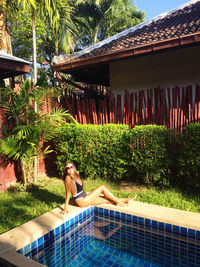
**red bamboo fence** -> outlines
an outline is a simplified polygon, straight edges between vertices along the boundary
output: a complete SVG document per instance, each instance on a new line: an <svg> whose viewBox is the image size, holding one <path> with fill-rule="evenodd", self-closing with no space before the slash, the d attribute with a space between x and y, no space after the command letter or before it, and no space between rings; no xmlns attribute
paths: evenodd
<svg viewBox="0 0 200 267"><path fill-rule="evenodd" d="M65 95L64 106L77 121L84 124L103 124L108 123L127 124L132 128L137 125L155 124L160 125L165 125L169 128L181 132L184 125L193 122L200 122L200 85L196 84L183 87L175 86L172 88L163 88L159 87L151 89L130 93L126 90L123 96L119 94L115 96L111 92L107 95L97 99L91 98L83 98L82 96L74 95Z"/></svg>

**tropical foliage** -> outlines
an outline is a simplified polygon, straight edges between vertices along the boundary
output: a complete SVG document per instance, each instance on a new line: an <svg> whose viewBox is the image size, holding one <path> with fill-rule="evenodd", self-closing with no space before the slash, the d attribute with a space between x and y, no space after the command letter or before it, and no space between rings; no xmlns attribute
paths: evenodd
<svg viewBox="0 0 200 267"><path fill-rule="evenodd" d="M32 84L28 79L20 88L18 91L14 91L11 87L0 88L1 99L0 102L0 108L4 110L4 116L11 122L5 127L3 129L4 138L0 140L0 153L2 153L9 158L16 160L20 160L21 162L25 183L28 179L27 175L30 174L30 170L33 165L34 156L47 154L51 152L49 145L43 150L43 144L51 139L58 134L62 126L66 124L66 121L71 122L76 122L67 112L60 109L54 110L50 113L43 114L40 108L36 114L34 107L34 102L38 103L38 108L41 105L43 100L47 93L43 88L38 87L33 90Z"/></svg>
<svg viewBox="0 0 200 267"><path fill-rule="evenodd" d="M43 1L19 0L18 13L9 11L8 24L13 45L13 50L15 55L28 60L33 60L32 49L32 18L30 15L34 10L35 18L35 22L37 46L37 60L39 63L46 62L50 63L54 55L60 53L71 53L75 49L81 49L87 46L100 41L117 33L141 22L144 20L144 13L137 10L130 0L106 0L97 1L93 0L87 1L76 0L70 1L65 0ZM48 2L52 4L50 5L44 4Z"/></svg>
<svg viewBox="0 0 200 267"><path fill-rule="evenodd" d="M0 152L10 158L21 161L25 180L27 173L30 173L29 168L33 161L33 156L48 153L49 148L42 151L43 143L49 140L58 134L61 126L66 123L66 119L73 121L67 111L55 110L50 114L42 114L40 107L41 101L48 93L46 85L56 85L54 72L52 68L51 63L53 56L62 53L71 53L76 49L81 49L88 45L98 42L112 35L136 24L140 22L144 19L144 14L138 11L131 1L127 0L93 0L88 1L78 0L53 0L49 1L43 0L0 0L0 50L3 49L11 53L13 49L14 55L33 62L34 69L31 73L33 80L33 85L29 80L21 85L19 90L15 91L10 87L1 88L0 93L1 97L0 106L4 111L4 115L9 119L9 125L3 126L4 137L0 143ZM40 62L39 76L37 70L39 64L36 62ZM44 61L49 66L44 68ZM13 47L11 45L10 36L11 36ZM43 88L39 87L42 81Z"/></svg>
<svg viewBox="0 0 200 267"><path fill-rule="evenodd" d="M75 0L73 4L76 4L75 11L75 20L79 33L77 37L76 47L80 49L85 46L94 44L99 42L113 35L140 23L144 20L144 13L138 11L136 7L132 3L132 1L128 0L95 0L85 1Z"/></svg>

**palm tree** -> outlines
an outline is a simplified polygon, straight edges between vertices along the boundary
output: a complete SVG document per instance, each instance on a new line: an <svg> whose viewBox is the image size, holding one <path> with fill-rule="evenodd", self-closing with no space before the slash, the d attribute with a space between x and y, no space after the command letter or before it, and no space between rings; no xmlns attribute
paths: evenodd
<svg viewBox="0 0 200 267"><path fill-rule="evenodd" d="M22 4L23 9L30 13L31 13L32 21L33 46L34 71L34 86L37 82L37 77L36 44L36 25L35 27L36 14L45 19L50 25L51 29L51 33L54 37L55 47L55 54L58 54L59 50L59 41L61 40L62 45L67 51L67 47L72 46L71 42L74 29L74 26L71 20L71 9L68 4L68 0L52 0L48 1L44 0L18 0L18 5Z"/></svg>
<svg viewBox="0 0 200 267"><path fill-rule="evenodd" d="M15 11L16 13L17 7L16 2L12 0L0 0L0 50L2 50L7 52L10 54L12 54L11 38L10 37L9 30L7 22L7 16L9 12Z"/></svg>
<svg viewBox="0 0 200 267"><path fill-rule="evenodd" d="M36 49L36 25L35 27L36 11L37 11L40 16L47 17L49 18L50 23L54 29L58 28L59 19L60 19L59 7L64 7L66 2L65 0L52 0L48 1L44 0L18 0L18 5L22 4L23 9L30 13L31 13L32 20L32 24L33 44L33 52L34 78L34 82L33 87L34 85L34 88L37 83L37 61L36 56L37 58ZM35 177L37 174L37 157L35 157ZM37 106L36 102L34 103L35 111L37 114Z"/></svg>
<svg viewBox="0 0 200 267"><path fill-rule="evenodd" d="M137 10L137 8L128 0L90 0L86 1L80 0L74 0L76 15L79 19L77 21L78 24L82 23L85 27L81 27L81 38L83 38L83 43L86 43L86 45L90 45L95 44L113 35L139 23L144 20L144 13Z"/></svg>

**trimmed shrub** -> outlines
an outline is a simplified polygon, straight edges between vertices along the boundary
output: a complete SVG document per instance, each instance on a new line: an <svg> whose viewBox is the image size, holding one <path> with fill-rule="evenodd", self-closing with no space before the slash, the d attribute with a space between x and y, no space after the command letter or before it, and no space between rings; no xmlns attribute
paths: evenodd
<svg viewBox="0 0 200 267"><path fill-rule="evenodd" d="M60 137L56 140L57 166L61 174L63 174L64 167L67 161L73 161L79 170L82 177L88 177L93 178L98 177L119 180L127 180L130 178L151 185L158 185L166 186L170 184L175 184L181 181L181 185L200 188L200 123L196 123L184 127L182 134L178 135L168 129L164 126L153 125L137 126L131 129L126 125L104 124L106 125L84 125L80 124L64 126Z"/></svg>
<svg viewBox="0 0 200 267"><path fill-rule="evenodd" d="M200 123L197 123L193 124L189 124L183 128L182 135L180 135L177 139L179 146L177 153L178 176L182 185L196 187L196 188L200 188Z"/></svg>
<svg viewBox="0 0 200 267"><path fill-rule="evenodd" d="M170 133L168 129L164 126L150 125L143 126L136 126L130 130L130 152L132 161L131 163L133 167L137 170L138 176L142 182L146 183L149 185L165 185L163 186L169 185L170 171L170 161L168 155L168 146L170 138Z"/></svg>
<svg viewBox="0 0 200 267"><path fill-rule="evenodd" d="M66 161L73 161L83 177L89 177L93 178L98 176L104 178L119 179L123 179L126 175L128 171L129 159L129 142L129 127L126 125L107 124L102 126L100 125L83 125L80 124L76 125L68 125L63 128L61 136L57 141L56 149L58 154L57 159L57 164L59 170L62 174Z"/></svg>

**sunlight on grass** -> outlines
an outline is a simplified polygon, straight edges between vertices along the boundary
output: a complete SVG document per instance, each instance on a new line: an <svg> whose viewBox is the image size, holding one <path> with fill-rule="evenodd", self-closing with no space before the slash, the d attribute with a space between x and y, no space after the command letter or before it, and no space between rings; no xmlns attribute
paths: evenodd
<svg viewBox="0 0 200 267"><path fill-rule="evenodd" d="M0 233L5 232L30 220L47 212L63 204L65 199L65 193L64 184L61 179L44 177L39 179L37 183L31 184L26 188L17 184L13 189L0 194ZM125 183L105 181L99 178L95 179L84 179L84 188L85 192L89 192L102 184L112 191L112 193L118 197L129 197L137 195L137 201L149 203L173 208L196 212L200 212L200 196L194 194L183 192L181 190L172 188L170 189L148 188L144 186L139 186L132 183Z"/></svg>

